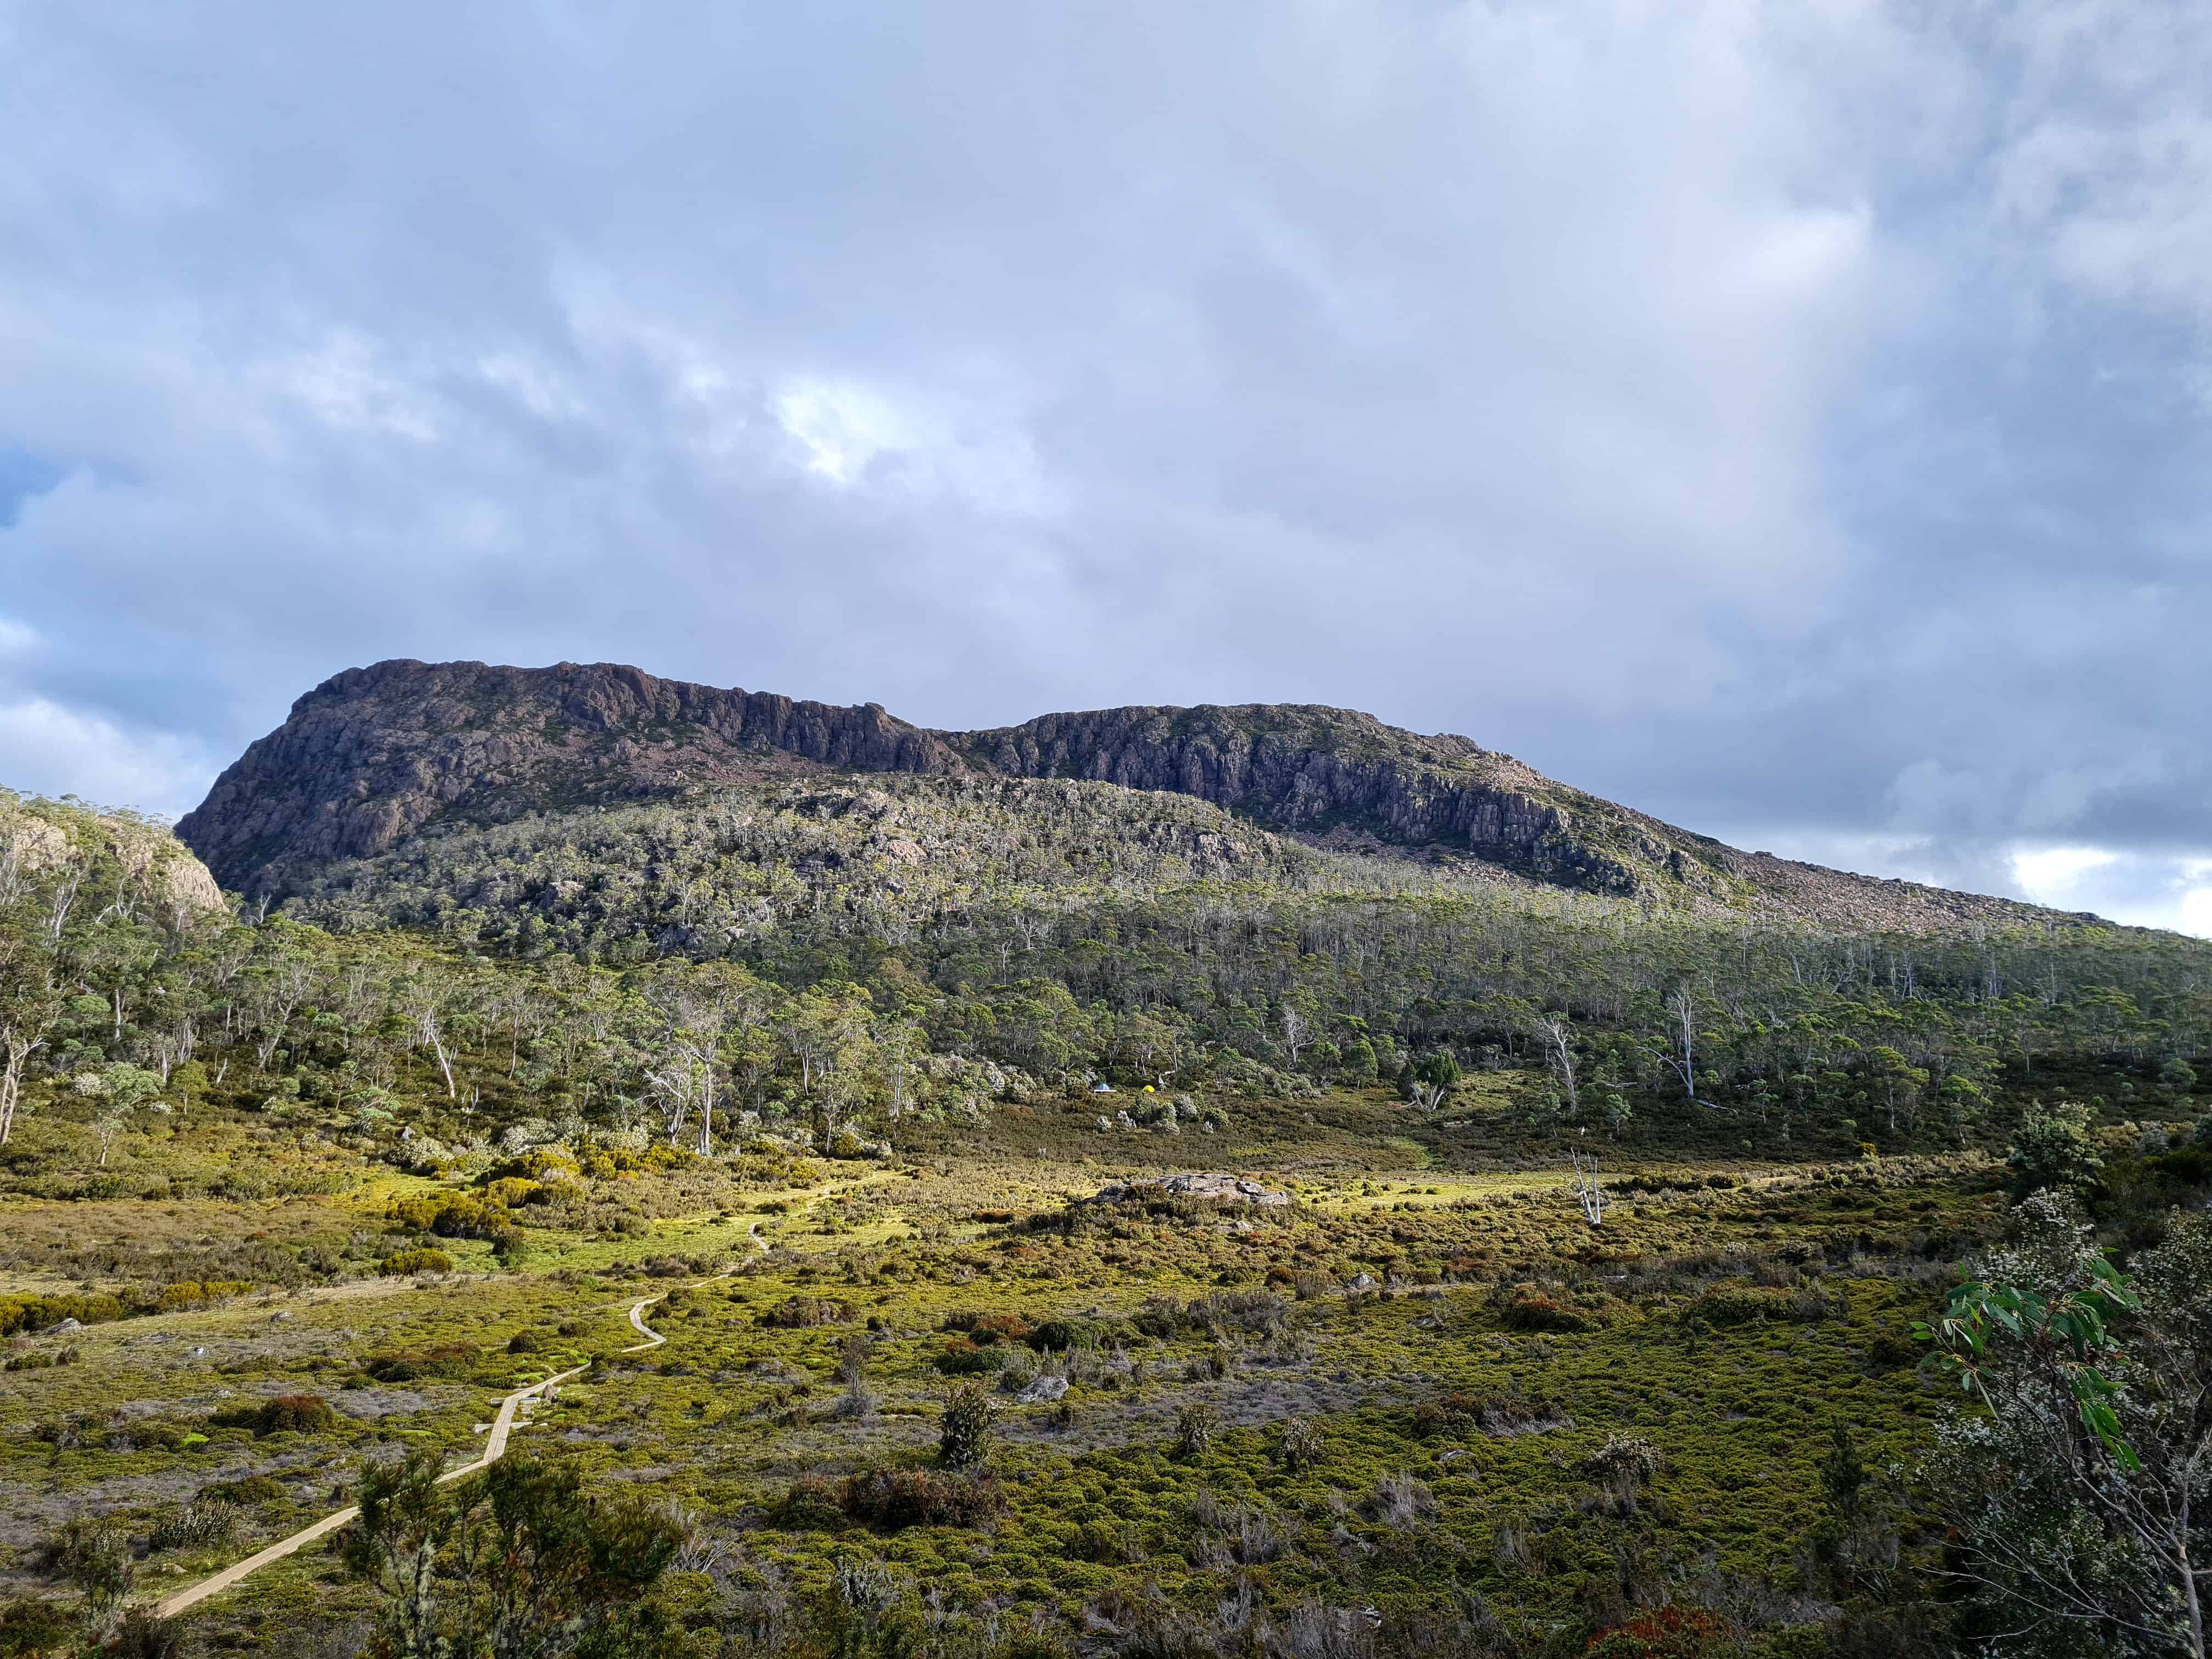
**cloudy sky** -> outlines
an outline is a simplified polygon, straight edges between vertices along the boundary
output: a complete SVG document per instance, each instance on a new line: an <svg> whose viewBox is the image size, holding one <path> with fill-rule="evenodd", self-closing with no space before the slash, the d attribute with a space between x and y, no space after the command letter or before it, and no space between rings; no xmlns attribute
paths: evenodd
<svg viewBox="0 0 2212 1659"><path fill-rule="evenodd" d="M307 687L376 658L633 661L661 674L854 702L959 727L1108 703L1292 700L1348 705L1514 752L1555 775L1744 844L2212 933L2212 10L2199 0L1925 4L1231 0L1097 4L0 4L0 782L179 812Z"/></svg>

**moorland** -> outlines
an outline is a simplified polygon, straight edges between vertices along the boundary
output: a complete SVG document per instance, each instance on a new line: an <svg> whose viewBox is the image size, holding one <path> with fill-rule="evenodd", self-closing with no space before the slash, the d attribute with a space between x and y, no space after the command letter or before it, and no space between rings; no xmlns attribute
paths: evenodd
<svg viewBox="0 0 2212 1659"><path fill-rule="evenodd" d="M421 787L361 787L362 731L312 753L338 702L392 697L374 677L312 696L181 828L74 802L0 798L0 1653L1359 1656L2203 1652L2191 1561L2212 1334L2203 1297L2212 949L2176 936L1766 861L1565 793L1469 745L1268 760L1286 719L1260 720L1236 787L1011 774L1016 737L903 735L816 760L731 727L700 738L674 703L516 720L514 685L442 708L385 756L444 755ZM349 1522L206 1594L223 1570L343 1509ZM1327 775L1326 811L1301 821L1296 777Z"/></svg>

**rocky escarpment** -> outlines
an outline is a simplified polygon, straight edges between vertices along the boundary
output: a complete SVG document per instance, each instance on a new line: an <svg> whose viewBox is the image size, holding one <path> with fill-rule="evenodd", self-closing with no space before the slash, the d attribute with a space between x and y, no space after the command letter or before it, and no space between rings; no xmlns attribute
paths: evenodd
<svg viewBox="0 0 2212 1659"><path fill-rule="evenodd" d="M177 829L227 887L260 897L284 891L293 873L337 860L374 857L440 817L493 822L529 811L642 799L808 771L955 771L962 765L936 737L871 706L848 708L665 680L622 665L562 664L544 670L395 660L342 672L297 700L283 726L252 744Z"/></svg>
<svg viewBox="0 0 2212 1659"><path fill-rule="evenodd" d="M177 831L226 886L255 897L278 898L333 862L377 858L430 824L496 823L533 813L698 794L716 787L830 774L884 773L1091 781L1200 798L1266 828L1347 850L1466 858L1523 879L1679 909L1934 932L2072 921L2027 905L1853 876L1741 852L1564 785L1460 736L1419 736L1352 711L1302 705L1121 708L1048 715L1017 726L963 733L921 729L872 704L846 708L661 679L626 665L563 664L540 669L394 660L339 674L300 699L283 726L251 745Z"/></svg>
<svg viewBox="0 0 2212 1659"><path fill-rule="evenodd" d="M252 745L178 830L227 885L258 896L284 892L300 872L337 860L374 857L435 820L496 821L521 812L641 799L810 772L888 772L1085 779L1196 796L1273 829L1399 848L1447 846L1540 880L1593 890L1632 894L1674 859L1673 881L1714 879L1679 831L1623 838L1606 819L1614 810L1458 737L1420 738L1355 713L1315 707L1130 708L1048 716L1020 726L966 733L926 731L871 705L848 708L660 679L627 666L562 665L542 670L393 660L337 675L297 701L284 725Z"/></svg>
<svg viewBox="0 0 2212 1659"><path fill-rule="evenodd" d="M103 811L75 802L46 800L0 789L0 893L4 893L17 875L32 875L68 865L85 870L103 860L112 864L123 896L131 903L183 915L221 909L223 896L210 871L162 823L130 813Z"/></svg>
<svg viewBox="0 0 2212 1659"><path fill-rule="evenodd" d="M1404 848L1437 845L1467 851L1523 875L1587 890L1633 894L1649 876L1638 865L1674 859L1673 879L1684 880L1704 857L1682 844L1695 839L1646 819L1650 834L1621 836L1629 816L1610 804L1561 787L1519 763L1456 736L1423 737L1390 727L1366 714L1311 705L1249 705L1187 708L1137 708L1048 715L1013 728L944 735L948 744L980 769L1026 777L1073 777L1197 796L1279 830Z"/></svg>

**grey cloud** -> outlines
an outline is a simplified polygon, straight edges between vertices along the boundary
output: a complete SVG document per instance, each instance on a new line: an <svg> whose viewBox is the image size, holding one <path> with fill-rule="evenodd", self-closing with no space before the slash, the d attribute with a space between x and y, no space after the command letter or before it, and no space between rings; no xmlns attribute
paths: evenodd
<svg viewBox="0 0 2212 1659"><path fill-rule="evenodd" d="M566 6L15 12L0 89L0 456L1 613L36 641L0 659L0 755L17 782L76 781L54 720L97 721L118 761L86 787L154 788L167 808L323 674L382 655L634 659L661 672L890 707L933 724L988 724L1067 705L1278 697L1345 703L1511 750L1561 776L1706 828L1749 823L1983 885L2006 878L2011 845L2084 840L2172 860L2205 843L2203 281L2212 255L2196 215L2212 43L2189 7L2100 4L1931 21L1898 8L1431 5L1364 8L660 7L620 21Z"/></svg>

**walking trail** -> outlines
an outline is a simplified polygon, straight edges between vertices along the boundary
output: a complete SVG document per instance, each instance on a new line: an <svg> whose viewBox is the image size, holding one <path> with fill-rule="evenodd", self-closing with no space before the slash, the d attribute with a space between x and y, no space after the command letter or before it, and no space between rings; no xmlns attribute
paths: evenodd
<svg viewBox="0 0 2212 1659"><path fill-rule="evenodd" d="M168 1618L223 1591L263 1567L344 1526L359 1514L358 1506L350 1506L327 1516L303 1530L269 1546L245 1559L160 1601L154 1609L157 1617ZM480 1458L439 1476L439 1484L453 1482L483 1470L503 1456L517 1414L525 1401L535 1399L550 1387L581 1373L586 1367L579 1365L506 1395L501 1402ZM629 1322L645 1340L620 1351L633 1354L663 1345L667 1339L646 1326L643 1311L665 1296L664 1292L639 1300L629 1310Z"/></svg>

